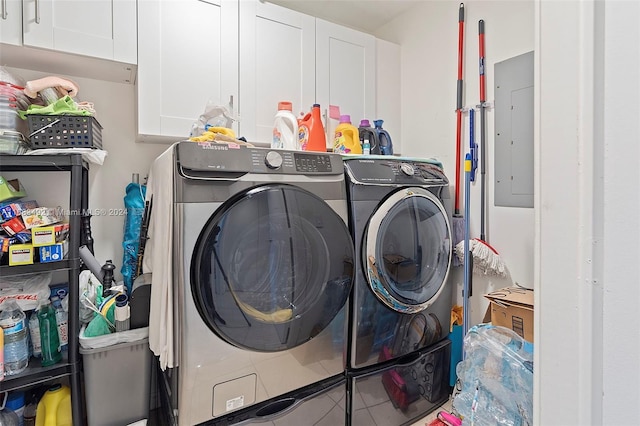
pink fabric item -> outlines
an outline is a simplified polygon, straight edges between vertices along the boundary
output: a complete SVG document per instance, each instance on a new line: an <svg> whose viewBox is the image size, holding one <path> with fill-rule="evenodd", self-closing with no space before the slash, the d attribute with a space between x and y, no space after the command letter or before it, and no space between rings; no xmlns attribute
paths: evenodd
<svg viewBox="0 0 640 426"><path fill-rule="evenodd" d="M76 83L70 80L56 76L49 76L40 79L27 82L24 91L25 94L32 99L37 97L38 92L48 88L54 88L62 98L67 95L73 98L77 95L79 89Z"/></svg>

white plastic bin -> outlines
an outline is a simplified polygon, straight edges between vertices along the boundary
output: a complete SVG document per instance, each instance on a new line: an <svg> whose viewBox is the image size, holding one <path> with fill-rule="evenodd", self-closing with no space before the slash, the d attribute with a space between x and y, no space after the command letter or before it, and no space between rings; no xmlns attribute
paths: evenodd
<svg viewBox="0 0 640 426"><path fill-rule="evenodd" d="M148 345L148 328L145 336L139 339L140 329L114 333L108 336L117 339L122 333L124 342L103 347L89 348L92 339L99 339L106 336L102 336L94 338L83 338L85 345L80 347L80 353L83 358L83 365L88 424L92 426L120 426L148 418L149 408L151 361L151 352ZM138 339L133 341L129 341L134 334ZM129 333L128 337L123 333Z"/></svg>

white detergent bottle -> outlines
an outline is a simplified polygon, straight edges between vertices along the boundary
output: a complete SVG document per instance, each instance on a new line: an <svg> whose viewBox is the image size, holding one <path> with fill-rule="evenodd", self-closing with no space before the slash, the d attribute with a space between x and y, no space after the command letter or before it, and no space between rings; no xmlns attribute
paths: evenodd
<svg viewBox="0 0 640 426"><path fill-rule="evenodd" d="M298 141L298 122L292 111L292 103L290 102L283 101L278 103L278 111L275 117L273 131L273 137L271 147L275 149L299 150Z"/></svg>

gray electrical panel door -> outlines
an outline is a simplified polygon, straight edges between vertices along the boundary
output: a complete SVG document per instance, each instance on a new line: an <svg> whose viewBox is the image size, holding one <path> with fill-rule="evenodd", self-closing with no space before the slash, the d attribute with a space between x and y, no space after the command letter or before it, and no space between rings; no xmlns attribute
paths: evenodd
<svg viewBox="0 0 640 426"><path fill-rule="evenodd" d="M534 56L534 52L529 52L495 64L495 160L495 205L509 207L534 207Z"/></svg>

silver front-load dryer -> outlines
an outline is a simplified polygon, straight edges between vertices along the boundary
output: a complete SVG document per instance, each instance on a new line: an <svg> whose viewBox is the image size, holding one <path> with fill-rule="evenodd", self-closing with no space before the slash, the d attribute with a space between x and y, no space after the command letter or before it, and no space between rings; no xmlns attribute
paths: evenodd
<svg viewBox="0 0 640 426"><path fill-rule="evenodd" d="M346 303L352 286L354 249L346 223L347 209L342 159L334 154L272 150L232 145L183 142L176 145L174 180L175 301L174 312L177 318L178 367L168 375L173 377L174 412L180 425L196 424L229 415L233 412L343 373L345 368Z"/></svg>

